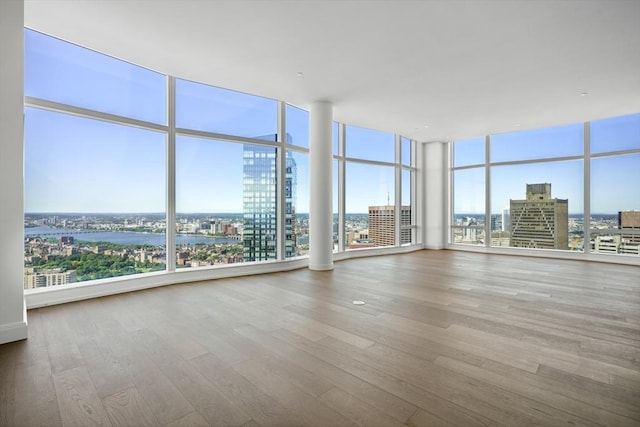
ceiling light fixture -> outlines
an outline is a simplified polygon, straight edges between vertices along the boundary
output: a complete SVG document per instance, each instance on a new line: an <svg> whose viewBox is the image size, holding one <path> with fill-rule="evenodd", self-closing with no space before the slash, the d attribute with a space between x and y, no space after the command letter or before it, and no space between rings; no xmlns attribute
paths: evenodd
<svg viewBox="0 0 640 427"><path fill-rule="evenodd" d="M298 70L297 75L298 77L302 77L303 76L303 72L299 71Z"/></svg>
<svg viewBox="0 0 640 427"><path fill-rule="evenodd" d="M587 92L583 92L579 95L582 96L583 96L583 97L588 95L588 93Z"/></svg>

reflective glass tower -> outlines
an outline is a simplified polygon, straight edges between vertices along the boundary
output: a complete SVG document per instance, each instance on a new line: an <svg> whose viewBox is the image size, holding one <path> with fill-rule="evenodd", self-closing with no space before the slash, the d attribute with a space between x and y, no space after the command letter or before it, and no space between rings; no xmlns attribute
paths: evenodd
<svg viewBox="0 0 640 427"><path fill-rule="evenodd" d="M272 260L277 259L277 203L278 199L277 182L277 149L273 147L253 145L245 145L243 155L243 217L244 221L243 244L244 262ZM285 170L285 195L284 211L285 217L285 257L297 256L296 236L294 230L295 223L296 165L291 153L287 150ZM275 141L275 135L266 135L258 138L268 140Z"/></svg>

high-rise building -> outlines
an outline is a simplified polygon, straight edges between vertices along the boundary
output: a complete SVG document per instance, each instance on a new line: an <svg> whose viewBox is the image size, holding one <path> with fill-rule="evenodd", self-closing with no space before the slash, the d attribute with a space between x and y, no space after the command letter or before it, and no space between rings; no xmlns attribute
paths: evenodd
<svg viewBox="0 0 640 427"><path fill-rule="evenodd" d="M507 206L502 210L502 218L501 227L502 225L501 231L506 232L510 231L510 208L511 207Z"/></svg>
<svg viewBox="0 0 640 427"><path fill-rule="evenodd" d="M395 235L395 206L389 205L383 206L369 206L369 238L373 243L374 246L392 246L396 244ZM411 206L402 206L400 214L401 227L400 234L400 238L401 244L411 243L411 229L402 227L411 225Z"/></svg>
<svg viewBox="0 0 640 427"><path fill-rule="evenodd" d="M628 242L636 243L640 243L640 211L632 210L627 211L618 211L618 228L622 230L628 230L631 232L622 234L622 238ZM639 230L634 232L630 230Z"/></svg>
<svg viewBox="0 0 640 427"><path fill-rule="evenodd" d="M551 183L542 183L540 184L526 184L526 200L510 200L510 238L512 247L556 249L568 249L568 199L551 198Z"/></svg>
<svg viewBox="0 0 640 427"><path fill-rule="evenodd" d="M272 147L245 144L243 154L243 213L244 225L243 230L244 261L260 261L276 259L277 255L277 168L277 149ZM285 257L291 257L297 254L296 236L294 230L295 225L296 165L291 153L287 150L285 172L285 233ZM259 137L268 140L276 140L274 135Z"/></svg>

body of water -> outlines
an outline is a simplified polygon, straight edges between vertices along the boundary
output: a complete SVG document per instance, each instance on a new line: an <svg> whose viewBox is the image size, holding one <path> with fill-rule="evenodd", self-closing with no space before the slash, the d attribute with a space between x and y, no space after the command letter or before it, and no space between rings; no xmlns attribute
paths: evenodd
<svg viewBox="0 0 640 427"><path fill-rule="evenodd" d="M125 245L143 245L164 246L166 242L165 234L161 234L137 232L118 232L108 231L88 232L81 230L47 227L49 226L33 227L25 228L25 237L39 236L60 239L61 236L72 236L76 241L79 240L93 242L107 242ZM196 244L200 243L209 244L237 244L242 242L232 238L195 235L176 235L176 242L178 245L187 244Z"/></svg>

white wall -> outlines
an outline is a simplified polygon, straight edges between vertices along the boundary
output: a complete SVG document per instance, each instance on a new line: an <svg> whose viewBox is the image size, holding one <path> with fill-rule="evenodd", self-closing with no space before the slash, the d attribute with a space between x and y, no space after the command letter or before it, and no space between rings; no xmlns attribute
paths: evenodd
<svg viewBox="0 0 640 427"><path fill-rule="evenodd" d="M23 293L23 113L23 45L24 7L23 0L0 0L0 196L0 231L2 250L0 254L0 344L27 338L27 327Z"/></svg>

